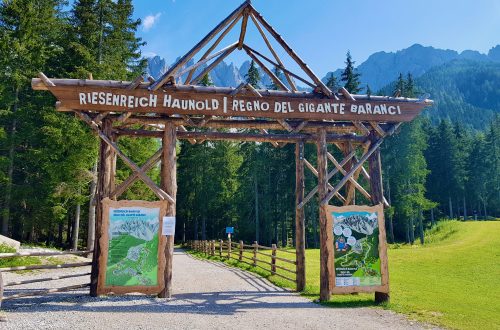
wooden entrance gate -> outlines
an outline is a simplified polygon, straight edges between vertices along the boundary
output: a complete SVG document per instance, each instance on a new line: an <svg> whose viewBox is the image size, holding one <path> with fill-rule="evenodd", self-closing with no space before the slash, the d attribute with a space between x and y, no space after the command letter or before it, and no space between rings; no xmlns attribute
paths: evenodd
<svg viewBox="0 0 500 330"><path fill-rule="evenodd" d="M356 190L374 204L387 203L383 196L379 148L386 137L394 133L402 122L410 121L433 101L428 100L350 94L345 88L333 92L326 86L251 4L247 0L218 25L174 65L157 81L149 77L146 82L141 75L131 82L64 79L50 79L42 73L31 81L34 90L49 90L58 100L56 107L58 111L74 112L100 136L98 195L96 238L98 243L103 219L101 203L104 198L117 199L135 180L142 180L160 200L169 201L167 216L175 216L176 186L176 139L187 139L193 144L211 140L222 140L267 142L278 148L293 142L296 147L296 236L297 289L302 290L305 285L305 226L304 205L317 195L319 199L321 259L321 301L329 300L334 284L333 259L333 227L327 216L327 204L334 197L344 205L353 204ZM198 86L199 81L235 50L242 50L280 87L280 91L258 90L251 85L243 83L236 88ZM122 152L116 142L122 136L162 138L162 147L141 167ZM245 41L247 27L251 22L255 25L272 55L272 59L249 46ZM160 297L171 297L173 240L170 236L166 249L165 289L160 293ZM115 185L115 173L117 156L132 169L133 175L119 185ZM91 295L97 295L100 247L96 243L92 268ZM271 42L272 38L302 71L299 75L287 69ZM219 51L215 51L228 34L240 21L241 27L238 40ZM304 143L314 143L317 147L317 165L304 158ZM305 167L318 178L318 183L312 191L306 192L304 182ZM161 163L161 184L154 183L145 173L159 162ZM326 149L329 144L337 146L344 158L338 159ZM299 92L295 81L310 86L311 92ZM285 77L283 81L273 73L269 66L281 69ZM376 301L388 300L388 292L377 292ZM369 192L360 183L360 177L369 183ZM202 54L193 65L187 66L198 54ZM342 179L332 182L333 177L339 173ZM132 128L132 124L141 124L141 129ZM368 170L363 166L368 161Z"/></svg>

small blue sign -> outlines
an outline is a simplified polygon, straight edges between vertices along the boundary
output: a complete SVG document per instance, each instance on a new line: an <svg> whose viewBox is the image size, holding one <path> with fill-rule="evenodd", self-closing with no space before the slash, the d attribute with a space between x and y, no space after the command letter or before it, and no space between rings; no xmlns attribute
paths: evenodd
<svg viewBox="0 0 500 330"><path fill-rule="evenodd" d="M234 227L226 227L226 234L233 234L234 232Z"/></svg>

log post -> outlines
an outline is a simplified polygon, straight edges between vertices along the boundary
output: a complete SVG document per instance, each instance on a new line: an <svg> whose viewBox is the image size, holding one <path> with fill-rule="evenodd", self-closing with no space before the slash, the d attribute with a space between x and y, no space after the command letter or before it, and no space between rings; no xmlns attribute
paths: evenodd
<svg viewBox="0 0 500 330"><path fill-rule="evenodd" d="M4 288L3 287L3 276L1 271L0 274L0 310L1 308L3 297Z"/></svg>
<svg viewBox="0 0 500 330"><path fill-rule="evenodd" d="M219 240L219 257L222 258L223 246L223 240L221 240L223 239Z"/></svg>
<svg viewBox="0 0 500 330"><path fill-rule="evenodd" d="M334 272L333 229L333 224L328 220L327 213L327 205L319 205L320 237L320 301L328 301L331 296L331 292L333 288ZM320 129L318 133L317 149L318 167L318 187L319 201L323 201L327 195L328 191L328 182L327 177L328 173L327 168L327 154L326 129Z"/></svg>
<svg viewBox="0 0 500 330"><path fill-rule="evenodd" d="M231 243L232 245L231 241L231 237L229 237L228 240L228 251L227 255L228 259L231 259L232 246Z"/></svg>
<svg viewBox="0 0 500 330"><path fill-rule="evenodd" d="M304 208L297 207L302 203L304 197L304 145L303 141L296 144L296 211L295 233L296 243L296 265L297 291L303 291L305 287L306 274L305 267L305 215Z"/></svg>
<svg viewBox="0 0 500 330"><path fill-rule="evenodd" d="M276 253L277 249L276 244L272 244L272 249L271 272L276 272Z"/></svg>
<svg viewBox="0 0 500 330"><path fill-rule="evenodd" d="M164 128L164 135L162 141L163 147L163 151L161 163L161 184L164 191L176 201L177 188L176 163L176 128L173 123L167 122ZM164 280L165 288L159 294L159 298L171 298L172 292L172 272L174 243L174 236L166 236L165 259L166 260L165 267ZM166 216L175 217L176 213L176 207L174 203L169 203L166 212Z"/></svg>
<svg viewBox="0 0 500 330"><path fill-rule="evenodd" d="M371 191L372 202L375 206L383 202L383 190L382 175L381 164L380 149L377 149L368 159L369 164L369 168ZM389 302L390 297L389 293L379 292L375 292L375 302L379 304L382 303ZM377 142L377 135L373 130L370 135L370 140L372 141L372 145ZM382 266L382 271L386 271L388 276L387 268L387 264Z"/></svg>
<svg viewBox="0 0 500 330"><path fill-rule="evenodd" d="M243 261L243 256L244 246L244 242L241 240L240 239L239 246L239 260L240 262Z"/></svg>
<svg viewBox="0 0 500 330"><path fill-rule="evenodd" d="M253 248L254 248L253 251L253 266L256 267L257 265L257 256L258 246L258 242L256 241L254 241Z"/></svg>
<svg viewBox="0 0 500 330"><path fill-rule="evenodd" d="M100 141L99 158L98 180L97 191L96 210L95 233L95 243L93 252L90 289L90 295L94 297L98 297L99 266L100 254L100 246L101 230L103 218L102 201L104 198L109 197L114 188L114 171L116 159L116 154L110 146L101 139ZM108 118L105 118L102 123L102 132L111 140L113 140L112 133L112 120Z"/></svg>

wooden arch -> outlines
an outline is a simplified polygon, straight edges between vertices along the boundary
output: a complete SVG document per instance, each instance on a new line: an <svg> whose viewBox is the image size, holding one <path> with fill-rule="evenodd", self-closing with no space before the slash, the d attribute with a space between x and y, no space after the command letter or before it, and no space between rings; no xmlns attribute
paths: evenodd
<svg viewBox="0 0 500 330"><path fill-rule="evenodd" d="M105 198L118 199L135 180L142 180L158 198L169 202L167 216L174 216L177 186L175 145L177 139L186 139L193 143L201 143L207 140L222 140L268 142L277 147L293 142L296 146L296 216L297 288L300 292L305 286L305 224L304 205L317 195L320 202L321 286L320 299L329 300L334 284L332 223L328 222L326 207L331 199L335 198L343 205L354 204L356 191L374 204L388 204L383 195L379 147L387 136L393 134L402 123L410 121L426 107L432 104L432 100L366 95L352 95L344 88L333 92L327 87L252 5L250 1L245 1L156 81L150 77L145 81L141 75L131 82L83 79L51 79L41 73L31 81L34 90L49 90L58 100L56 107L58 111L73 112L93 129L100 138L96 239L98 243L103 217L100 205ZM280 91L258 90L245 82L236 88L198 86L198 82L235 50L244 50L280 88ZM115 140L122 136L162 138L162 147L141 167L121 151ZM269 58L245 43L246 30L250 21L254 24L274 58ZM165 288L159 296L168 298L171 294L173 238L168 238L165 254L166 263ZM268 33L296 63L306 78L288 70L269 40ZM118 156L134 173L119 185L115 185L115 169ZM100 246L96 244L91 280L91 295L97 295ZM228 34L241 20L241 28L238 40L219 51L215 51ZM317 147L317 162L316 167L304 157L304 143L314 143ZM318 178L317 186L305 195L304 173L306 167ZM146 173L161 161L162 176L160 186L149 178ZM335 145L343 156L342 161L327 150L328 143ZM216 39L193 65L185 66L214 39ZM283 70L285 81L280 80L272 71L272 66ZM296 80L312 88L309 92L298 91ZM376 292L376 300L385 301L389 298L388 292ZM369 190L359 182L360 177L368 182ZM141 129L134 128L136 124L141 124ZM334 166L328 171L329 162ZM332 182L340 174L341 179Z"/></svg>

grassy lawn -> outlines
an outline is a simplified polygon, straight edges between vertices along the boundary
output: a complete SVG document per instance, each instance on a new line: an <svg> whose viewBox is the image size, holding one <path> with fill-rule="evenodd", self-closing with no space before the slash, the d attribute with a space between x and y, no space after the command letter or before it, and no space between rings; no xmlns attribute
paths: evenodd
<svg viewBox="0 0 500 330"><path fill-rule="evenodd" d="M488 222L444 222L427 233L428 244L424 245L405 246L395 245L390 247L389 258L391 301L385 308L407 314L410 318L451 328L464 329L500 329L500 221ZM307 266L306 270L307 284L303 295L316 300L319 296L319 249L309 249L306 253ZM350 307L375 306L373 294L362 294L358 295L333 296L330 302L324 304L333 307ZM226 262L233 265L253 271L268 278L277 285L294 288L294 284L276 276L271 276L270 272L231 260ZM277 256L289 259L295 258L292 254L281 252ZM293 265L278 261L276 265L292 269ZM278 272L292 278L294 275L278 268ZM261 267L270 268L268 264L260 263ZM252 252L245 252L245 256L252 257Z"/></svg>

